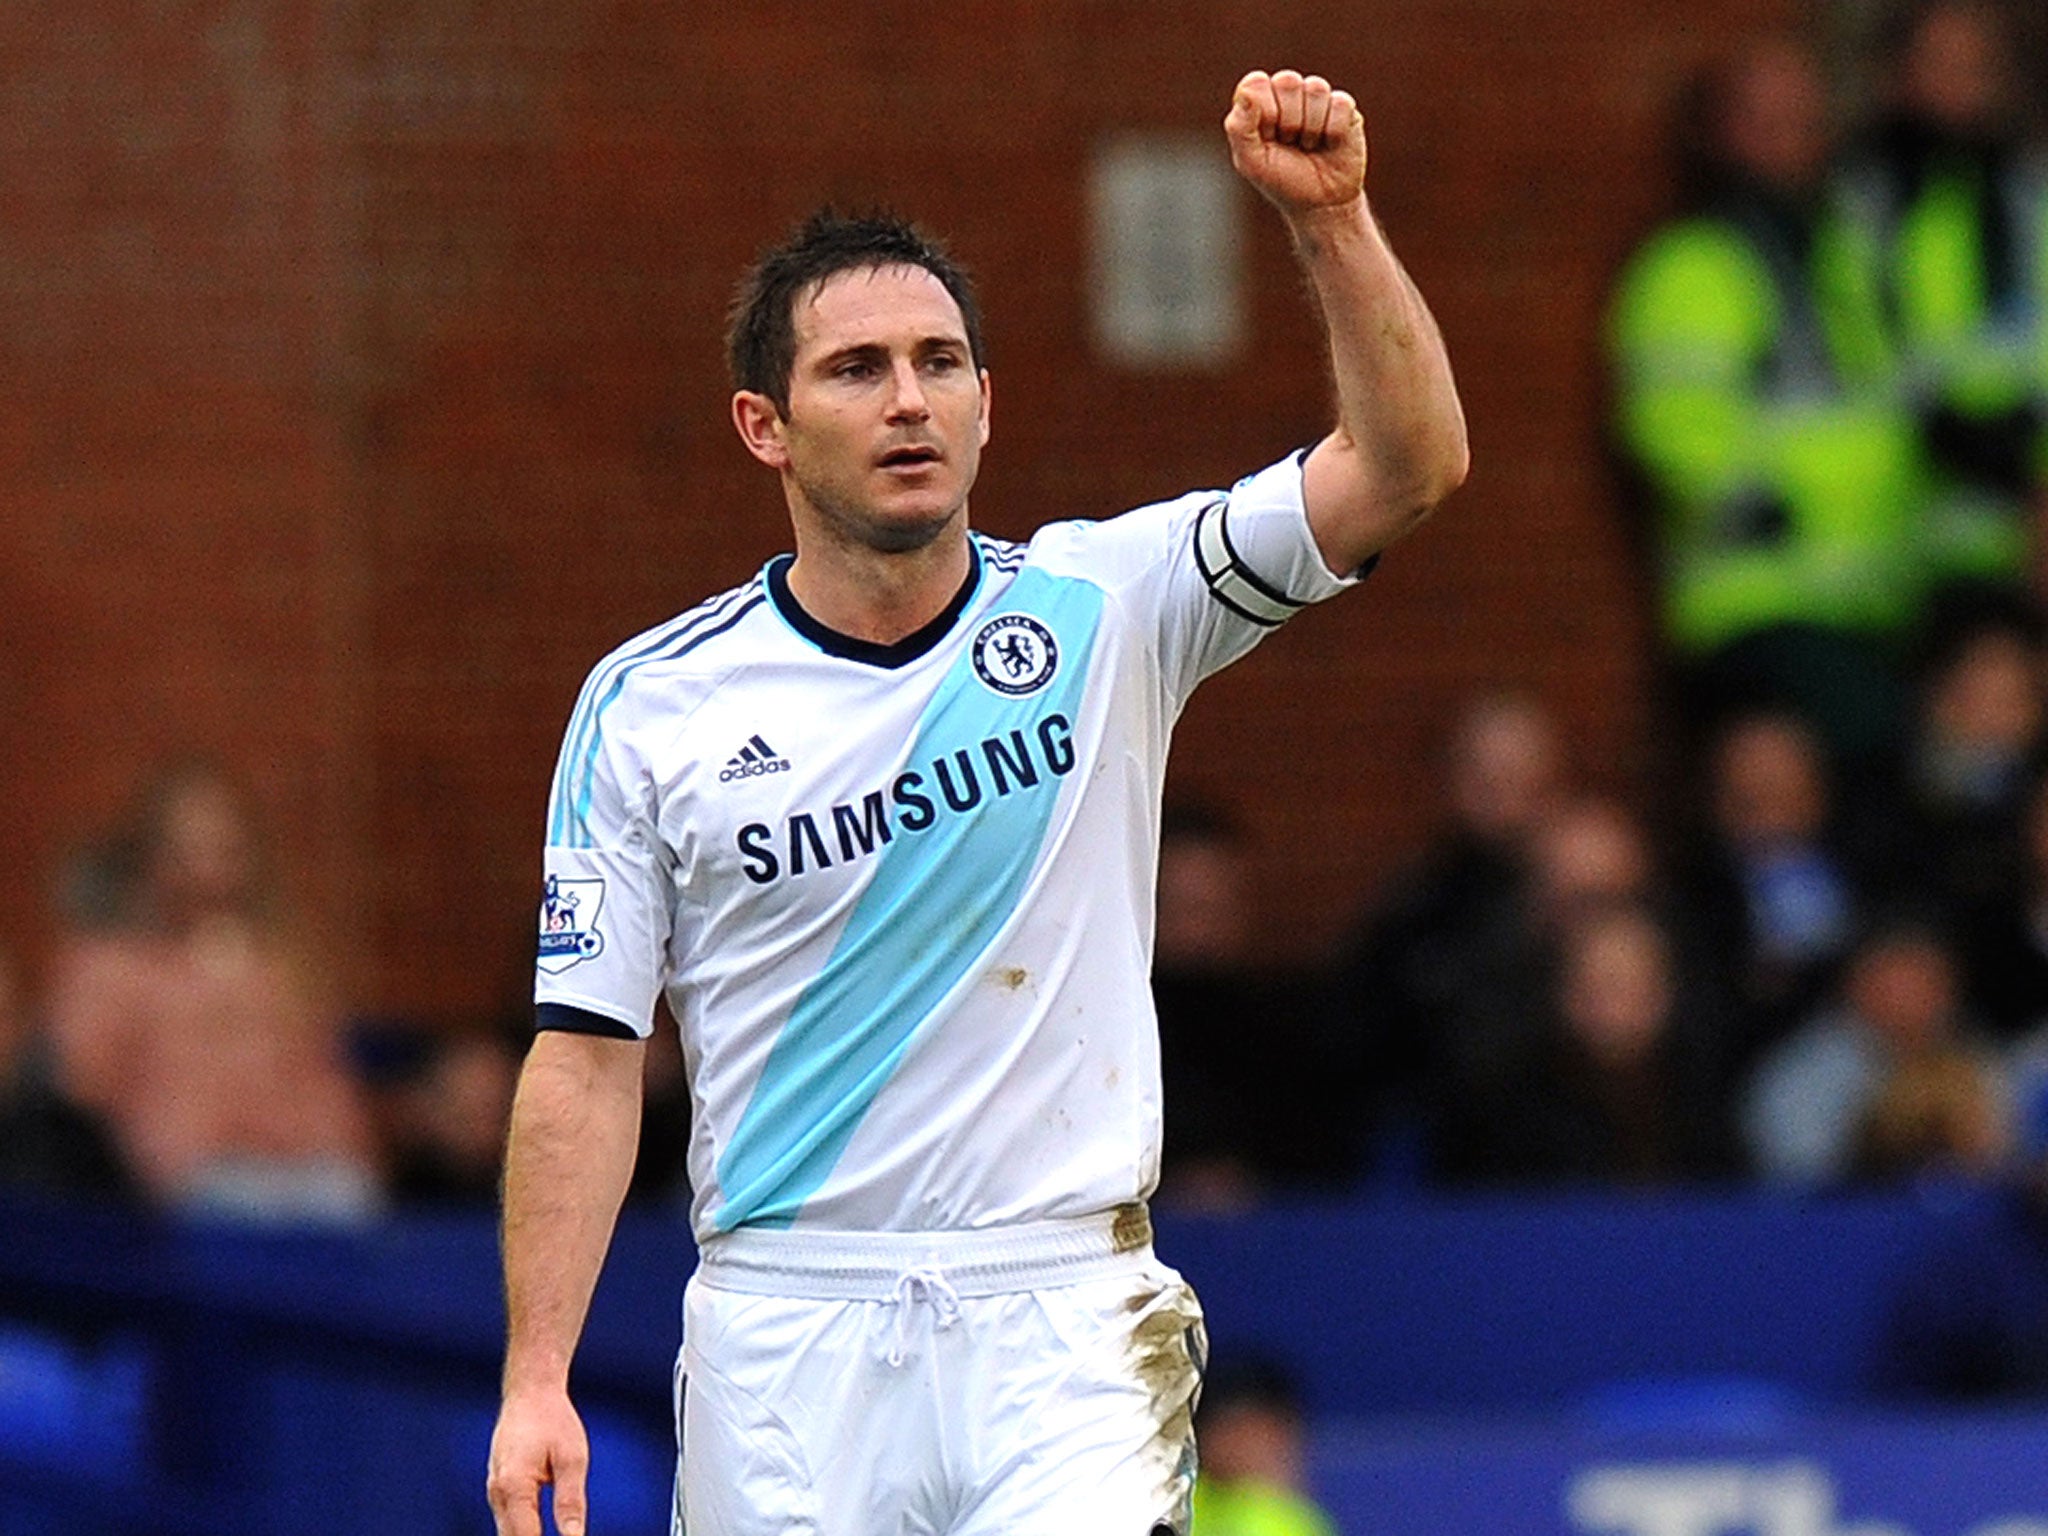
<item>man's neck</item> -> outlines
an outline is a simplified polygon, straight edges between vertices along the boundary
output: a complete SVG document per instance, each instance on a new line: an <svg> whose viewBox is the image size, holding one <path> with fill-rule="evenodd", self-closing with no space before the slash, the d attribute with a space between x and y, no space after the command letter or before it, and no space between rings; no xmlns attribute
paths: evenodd
<svg viewBox="0 0 2048 1536"><path fill-rule="evenodd" d="M962 516L928 546L906 551L882 551L798 532L796 557L787 574L790 592L814 620L844 635L878 644L894 644L936 620L958 594L971 568L967 526Z"/></svg>

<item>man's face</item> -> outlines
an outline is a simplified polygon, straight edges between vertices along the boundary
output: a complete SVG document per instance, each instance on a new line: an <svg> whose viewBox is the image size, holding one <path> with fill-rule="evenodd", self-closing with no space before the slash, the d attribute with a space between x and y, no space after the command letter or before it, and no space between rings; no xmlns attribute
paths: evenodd
<svg viewBox="0 0 2048 1536"><path fill-rule="evenodd" d="M988 377L975 369L960 308L938 279L920 267L888 266L842 271L799 300L793 317L796 345L786 412L772 412L755 455L782 471L793 488L792 513L800 522L812 518L817 531L876 550L901 551L925 547L964 512L988 430Z"/></svg>
<svg viewBox="0 0 2048 1536"><path fill-rule="evenodd" d="M1769 847L1812 840L1822 835L1830 814L1829 790L1818 750L1804 729L1788 721L1764 718L1738 723L1717 747L1714 781L1715 814L1722 835L1740 847Z"/></svg>
<svg viewBox="0 0 2048 1536"><path fill-rule="evenodd" d="M1736 66L1722 125L1725 151L1736 164L1765 183L1791 194L1809 190L1823 173L1829 152L1825 88L1814 61L1802 50L1781 41L1760 45Z"/></svg>
<svg viewBox="0 0 2048 1536"><path fill-rule="evenodd" d="M1903 64L1901 86L1908 108L1935 124L1959 133L1981 132L1995 127L2004 112L2007 90L2005 54L1993 14L1979 5L1962 3L1939 6L1928 13L1915 33Z"/></svg>

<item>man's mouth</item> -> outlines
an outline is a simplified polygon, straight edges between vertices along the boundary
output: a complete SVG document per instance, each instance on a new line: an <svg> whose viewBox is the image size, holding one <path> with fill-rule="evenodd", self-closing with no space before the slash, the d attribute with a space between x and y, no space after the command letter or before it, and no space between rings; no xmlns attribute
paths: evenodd
<svg viewBox="0 0 2048 1536"><path fill-rule="evenodd" d="M915 468L937 463L942 457L936 448L919 445L893 449L881 456L878 462L882 468Z"/></svg>

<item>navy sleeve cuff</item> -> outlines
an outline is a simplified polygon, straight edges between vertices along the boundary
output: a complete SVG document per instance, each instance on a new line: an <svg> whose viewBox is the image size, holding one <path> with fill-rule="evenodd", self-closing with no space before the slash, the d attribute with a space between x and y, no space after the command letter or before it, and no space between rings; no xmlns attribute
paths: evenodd
<svg viewBox="0 0 2048 1536"><path fill-rule="evenodd" d="M631 1040L637 1040L641 1037L628 1025L616 1019L567 1004L544 1002L536 1005L535 1032L553 1030Z"/></svg>

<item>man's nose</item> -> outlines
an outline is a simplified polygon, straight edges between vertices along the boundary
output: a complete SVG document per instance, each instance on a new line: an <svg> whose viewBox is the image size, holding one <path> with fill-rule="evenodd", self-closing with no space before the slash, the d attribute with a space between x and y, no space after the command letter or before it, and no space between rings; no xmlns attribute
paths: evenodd
<svg viewBox="0 0 2048 1536"><path fill-rule="evenodd" d="M890 414L891 420L924 420L930 415L929 408L916 367L910 359L899 359L892 370L893 391Z"/></svg>

